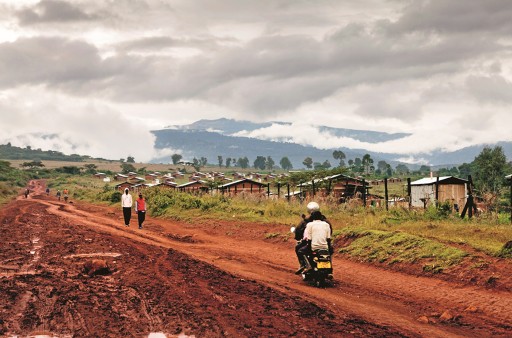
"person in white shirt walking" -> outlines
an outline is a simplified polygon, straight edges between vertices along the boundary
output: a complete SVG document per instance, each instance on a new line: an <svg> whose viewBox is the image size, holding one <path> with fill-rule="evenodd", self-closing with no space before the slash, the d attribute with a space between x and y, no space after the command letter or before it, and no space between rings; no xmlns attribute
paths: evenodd
<svg viewBox="0 0 512 338"><path fill-rule="evenodd" d="M129 193L129 189L125 187L125 192L122 196L122 202L121 200L123 211L124 221L126 226L129 226L130 221L132 212L131 210L133 204L132 197Z"/></svg>

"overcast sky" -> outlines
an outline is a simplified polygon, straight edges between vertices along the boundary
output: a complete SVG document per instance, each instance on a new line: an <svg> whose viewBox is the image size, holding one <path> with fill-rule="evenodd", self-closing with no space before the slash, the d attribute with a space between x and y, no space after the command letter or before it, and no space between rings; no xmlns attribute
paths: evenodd
<svg viewBox="0 0 512 338"><path fill-rule="evenodd" d="M510 129L512 122L512 1L502 0L314 0L41 0L0 0L0 142L117 159L132 155L138 161L146 161L157 155L153 149L154 138L149 131L170 125L185 124L201 119L231 118L256 122L273 121L293 122L291 127L276 126L246 135L267 138L298 135L297 142L324 148L348 147L401 153L413 159L415 153L458 149L469 145L512 140ZM413 135L399 141L371 144L319 134L311 125L391 132L405 132ZM168 148L168 154L181 151Z"/></svg>

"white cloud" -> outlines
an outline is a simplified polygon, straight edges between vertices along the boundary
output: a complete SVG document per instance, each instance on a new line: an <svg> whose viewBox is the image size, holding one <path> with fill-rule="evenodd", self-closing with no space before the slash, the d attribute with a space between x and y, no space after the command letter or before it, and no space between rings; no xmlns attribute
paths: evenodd
<svg viewBox="0 0 512 338"><path fill-rule="evenodd" d="M146 125L127 118L101 101L89 100L69 99L60 95L47 95L38 88L23 87L25 97L20 97L11 92L4 92L0 99L0 123L4 131L0 138L0 143L10 142L16 146L30 146L35 149L54 150L69 154L75 153L111 159L125 158L129 155L134 156L137 161L147 161L156 156L153 149L155 138ZM38 99L31 101L30 97ZM52 112L49 114L43 112Z"/></svg>

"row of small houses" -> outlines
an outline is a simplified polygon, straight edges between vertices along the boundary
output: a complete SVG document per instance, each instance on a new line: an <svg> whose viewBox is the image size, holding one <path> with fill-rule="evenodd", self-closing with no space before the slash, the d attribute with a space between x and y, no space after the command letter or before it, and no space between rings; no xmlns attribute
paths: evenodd
<svg viewBox="0 0 512 338"><path fill-rule="evenodd" d="M219 185L215 188L217 192L230 195L253 193L289 198L305 198L313 196L332 196L343 202L355 198L363 198L373 204L379 204L386 198L370 194L371 185L384 184L384 181L368 181L339 174L300 184L293 188L288 185L278 186L277 193L271 192L269 181L280 177L258 176L251 174L247 177L236 173L232 176L239 179L227 179L223 176L212 173L207 174L197 173L192 175L188 182L178 185L171 177L175 179L175 174L160 175L157 173L145 175L147 179L155 183L145 183L145 179L138 177L136 173L126 175L117 174L115 179L124 178L124 182L117 184L115 188L122 191L126 188L136 192L151 187L157 187L173 189L184 192L203 193L211 192L211 180L228 182ZM461 179L451 176L425 178L408 183L410 200L408 203L413 207L425 207L430 204L448 201L454 205L463 206L467 203L468 191L468 180ZM387 179L385 183L402 182L401 179ZM399 204L396 198L388 201L394 204Z"/></svg>
<svg viewBox="0 0 512 338"><path fill-rule="evenodd" d="M189 175L188 180L190 182L205 180L220 182L230 182L236 180L246 179L245 178L260 182L270 182L288 176L287 174L282 174L278 175L272 174L250 173L239 173L237 172L233 173L233 178L226 177L224 173L220 172L210 172L208 173L196 172ZM177 171L172 173L164 174L157 172L145 174L145 177L140 177L136 172L130 172L126 174L119 174L114 175L114 181L128 181L134 183L141 183L146 181L150 181L157 184L161 182L174 182L178 179L183 179L186 175L181 172ZM108 176L104 173L97 173L93 175L99 179L104 179Z"/></svg>

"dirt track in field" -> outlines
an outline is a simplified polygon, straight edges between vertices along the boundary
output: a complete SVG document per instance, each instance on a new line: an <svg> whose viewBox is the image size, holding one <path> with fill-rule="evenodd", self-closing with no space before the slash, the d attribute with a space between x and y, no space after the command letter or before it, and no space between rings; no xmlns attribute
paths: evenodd
<svg viewBox="0 0 512 338"><path fill-rule="evenodd" d="M334 284L322 290L305 284L293 272L297 266L292 240L266 240L265 233L286 233L282 226L219 221L206 224L189 224L147 217L144 229L138 230L134 218L129 228L124 226L121 209L100 207L81 202L65 203L43 193L45 182L32 182L35 191L27 199L20 197L0 210L0 336L27 336L42 334L57 337L146 337L153 333L162 333L169 337L181 335L200 337L426 337L510 337L512 333L512 294L510 262L492 260L483 271L460 271L435 277L388 270L335 257L334 262ZM108 267L102 274L87 274L83 265L94 259L106 263Z"/></svg>

